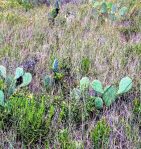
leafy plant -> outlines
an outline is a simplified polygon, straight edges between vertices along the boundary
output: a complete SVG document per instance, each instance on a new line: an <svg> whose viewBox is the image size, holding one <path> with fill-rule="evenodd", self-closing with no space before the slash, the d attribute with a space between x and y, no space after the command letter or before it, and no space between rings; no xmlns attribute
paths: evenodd
<svg viewBox="0 0 141 149"><path fill-rule="evenodd" d="M97 149L104 148L108 148L109 139L111 130L110 126L109 126L104 118L102 119L101 120L97 122L96 126L92 129L90 133L91 139L93 143L93 148Z"/></svg>
<svg viewBox="0 0 141 149"><path fill-rule="evenodd" d="M16 128L15 128L18 132L19 136L17 137L21 137L24 142L28 144L30 141L31 145L33 142L35 143L41 135L41 134L43 135L42 137L45 135L47 135L48 129L46 126L45 113L45 102L44 98L41 99L39 103L33 98L35 97L30 98L30 101L27 96L28 95L23 95L18 93L17 95L11 96L11 97L8 103L11 115L12 115L11 120L14 119L15 124ZM43 129L44 131L44 132L42 131Z"/></svg>
<svg viewBox="0 0 141 149"><path fill-rule="evenodd" d="M86 75L88 73L90 66L90 62L89 58L85 58L85 56L81 61L81 70L83 75Z"/></svg>
<svg viewBox="0 0 141 149"><path fill-rule="evenodd" d="M77 144L75 143L77 142L72 141L70 137L69 133L67 129L63 129L59 131L58 138L60 144L60 148L65 149L75 149Z"/></svg>

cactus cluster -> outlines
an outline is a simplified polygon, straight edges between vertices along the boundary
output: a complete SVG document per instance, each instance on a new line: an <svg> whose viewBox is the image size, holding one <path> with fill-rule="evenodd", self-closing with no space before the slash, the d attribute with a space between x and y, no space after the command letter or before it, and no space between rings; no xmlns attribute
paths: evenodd
<svg viewBox="0 0 141 149"><path fill-rule="evenodd" d="M118 4L112 2L108 2L104 0L104 1L99 2L99 1L96 0L92 2L94 11L94 16L98 17L99 18L101 16L105 16L111 20L112 21L114 21L120 19L124 17L128 14L128 8L124 6L125 7L119 7Z"/></svg>
<svg viewBox="0 0 141 149"><path fill-rule="evenodd" d="M4 88L0 90L0 105L2 105L3 106L5 102L4 102L6 97L9 97L16 92L16 90L22 87L24 87L28 85L29 85L32 80L32 76L31 74L24 71L23 68L19 67L16 68L15 75L13 76L7 75L7 72L5 67L1 65L0 68L0 79L2 79L4 83Z"/></svg>
<svg viewBox="0 0 141 149"><path fill-rule="evenodd" d="M95 107L98 109L102 109L105 103L106 108L107 107L111 106L112 103L114 103L118 96L127 92L132 88L132 79L129 77L127 76L123 78L120 81L118 88L114 85L107 86L104 88L102 84L99 80L95 80L90 83L90 81L88 77L83 77L80 81L80 86L78 90L78 88L74 88L71 93L70 96L74 99L79 100L82 96L82 95L85 91L89 91L90 86L96 93L96 95L94 95L95 99Z"/></svg>
<svg viewBox="0 0 141 149"><path fill-rule="evenodd" d="M118 96L127 92L132 88L132 79L127 76L127 77L122 78L119 84L119 85L118 89L115 85L106 86L108 87L103 88L102 83L98 80L94 80L91 85L93 89L94 90L100 94L101 96L101 101L98 96L97 98L96 96L97 101L95 105L98 109L100 104L101 106L103 102L104 100L105 105L108 107L116 100L117 96ZM103 101L102 100L103 98ZM101 107L102 109L102 106Z"/></svg>
<svg viewBox="0 0 141 149"><path fill-rule="evenodd" d="M53 74L52 76L48 75L45 76L43 80L44 85L47 90L51 89L52 85L53 87L53 82L56 82L60 80L64 77L64 74L59 71L59 62L57 58L55 59L54 60L52 65L52 69L51 67Z"/></svg>

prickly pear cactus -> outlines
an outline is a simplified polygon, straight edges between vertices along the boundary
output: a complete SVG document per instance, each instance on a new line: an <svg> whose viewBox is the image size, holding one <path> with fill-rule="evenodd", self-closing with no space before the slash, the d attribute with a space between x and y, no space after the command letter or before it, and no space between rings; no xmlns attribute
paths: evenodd
<svg viewBox="0 0 141 149"><path fill-rule="evenodd" d="M103 102L102 98L98 97L96 97L95 102L95 107L98 109L102 109L103 107Z"/></svg>
<svg viewBox="0 0 141 149"><path fill-rule="evenodd" d="M81 91L85 91L89 89L90 83L90 81L88 77L83 77L80 81L80 89Z"/></svg>
<svg viewBox="0 0 141 149"><path fill-rule="evenodd" d="M117 8L116 4L113 4L111 8L111 14L115 14L117 12Z"/></svg>
<svg viewBox="0 0 141 149"><path fill-rule="evenodd" d="M101 12L102 14L106 14L108 12L107 7L107 5L104 1L101 6Z"/></svg>
<svg viewBox="0 0 141 149"><path fill-rule="evenodd" d="M4 78L6 78L6 68L4 66L0 65L0 76Z"/></svg>
<svg viewBox="0 0 141 149"><path fill-rule="evenodd" d="M31 73L26 73L21 77L23 78L23 82L20 86L20 87L24 87L30 84L32 80L32 76Z"/></svg>
<svg viewBox="0 0 141 149"><path fill-rule="evenodd" d="M6 86L10 86L13 81L14 81L14 77L12 76L8 76L5 78L5 82Z"/></svg>
<svg viewBox="0 0 141 149"><path fill-rule="evenodd" d="M122 7L119 11L119 15L123 17L124 16L128 13L128 8L126 7Z"/></svg>
<svg viewBox="0 0 141 149"><path fill-rule="evenodd" d="M128 92L132 87L132 79L131 78L127 76L127 77L122 78L119 84L119 88L117 92L118 95L121 94Z"/></svg>
<svg viewBox="0 0 141 149"><path fill-rule="evenodd" d="M44 79L44 86L47 88L45 89L50 89L52 85L52 80L51 76L46 75Z"/></svg>
<svg viewBox="0 0 141 149"><path fill-rule="evenodd" d="M93 89L94 90L99 93L103 94L104 92L102 85L102 83L98 80L94 80L91 85Z"/></svg>
<svg viewBox="0 0 141 149"><path fill-rule="evenodd" d="M109 107L116 99L117 88L114 86L109 86L111 87L107 87L107 89L105 91L103 95L103 99L106 106Z"/></svg>
<svg viewBox="0 0 141 149"><path fill-rule="evenodd" d="M59 70L59 63L57 59L55 59L52 66L53 72L58 72Z"/></svg>
<svg viewBox="0 0 141 149"><path fill-rule="evenodd" d="M2 90L0 90L0 106L4 106L4 94Z"/></svg>
<svg viewBox="0 0 141 149"><path fill-rule="evenodd" d="M23 68L17 67L15 73L15 79L17 79L22 76L24 75L24 71Z"/></svg>
<svg viewBox="0 0 141 149"><path fill-rule="evenodd" d="M16 86L14 81L13 84L12 82L8 89L7 96L8 97L9 97L14 94L15 90L16 92Z"/></svg>

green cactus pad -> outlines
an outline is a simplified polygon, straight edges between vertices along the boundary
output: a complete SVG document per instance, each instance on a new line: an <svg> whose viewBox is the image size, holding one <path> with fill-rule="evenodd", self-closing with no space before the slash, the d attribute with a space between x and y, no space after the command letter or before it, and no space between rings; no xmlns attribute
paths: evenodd
<svg viewBox="0 0 141 149"><path fill-rule="evenodd" d="M122 94L128 92L132 87L132 79L127 76L127 77L122 78L119 84L119 88L117 94Z"/></svg>
<svg viewBox="0 0 141 149"><path fill-rule="evenodd" d="M107 87L107 89L105 91L103 95L103 99L106 106L109 107L116 99L117 88L114 86L109 86L111 87Z"/></svg>
<svg viewBox="0 0 141 149"><path fill-rule="evenodd" d="M94 90L99 93L103 94L104 93L103 89L102 84L99 80L94 80L91 85Z"/></svg>
<svg viewBox="0 0 141 149"><path fill-rule="evenodd" d="M96 97L95 102L95 107L98 109L102 109L103 107L103 102L102 98L98 97Z"/></svg>
<svg viewBox="0 0 141 149"><path fill-rule="evenodd" d="M104 88L104 92L110 87L112 86L109 85Z"/></svg>
<svg viewBox="0 0 141 149"><path fill-rule="evenodd" d="M4 95L3 91L0 90L0 105L3 106L4 106Z"/></svg>
<svg viewBox="0 0 141 149"><path fill-rule="evenodd" d="M44 79L44 85L48 90L52 85L52 78L50 76L46 75Z"/></svg>
<svg viewBox="0 0 141 149"><path fill-rule="evenodd" d="M125 16L128 12L128 8L126 7L122 7L119 11L119 15L121 16Z"/></svg>
<svg viewBox="0 0 141 149"><path fill-rule="evenodd" d="M101 6L101 12L102 14L106 14L107 12L107 6L105 2L103 2Z"/></svg>
<svg viewBox="0 0 141 149"><path fill-rule="evenodd" d="M9 97L14 94L14 93L16 89L14 81L9 88L8 91L7 96L8 94L8 98Z"/></svg>
<svg viewBox="0 0 141 149"><path fill-rule="evenodd" d="M19 86L22 87L26 86L30 84L32 80L32 76L31 73L25 73L23 76L23 83Z"/></svg>
<svg viewBox="0 0 141 149"><path fill-rule="evenodd" d="M4 66L0 65L0 76L4 78L6 78L6 68Z"/></svg>
<svg viewBox="0 0 141 149"><path fill-rule="evenodd" d="M24 71L23 68L17 67L16 70L15 75L15 79L17 79L22 76L24 75Z"/></svg>
<svg viewBox="0 0 141 149"><path fill-rule="evenodd" d="M80 81L80 89L81 91L85 91L85 90L89 89L90 81L88 77L83 77Z"/></svg>
<svg viewBox="0 0 141 149"><path fill-rule="evenodd" d="M12 76L7 76L5 80L5 82L6 86L10 86L13 81L14 81L14 77Z"/></svg>

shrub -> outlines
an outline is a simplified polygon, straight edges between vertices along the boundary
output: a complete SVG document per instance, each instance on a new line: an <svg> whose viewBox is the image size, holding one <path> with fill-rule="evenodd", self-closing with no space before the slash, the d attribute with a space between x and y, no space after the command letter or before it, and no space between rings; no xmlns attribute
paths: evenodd
<svg viewBox="0 0 141 149"><path fill-rule="evenodd" d="M109 138L111 130L110 126L108 125L105 119L101 119L101 120L97 122L96 126L92 129L91 133L91 137L93 144L94 149L100 149L105 148L103 149L108 148Z"/></svg>

